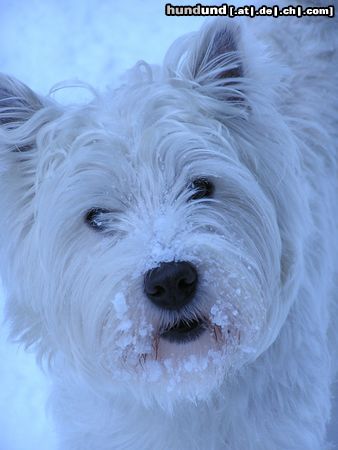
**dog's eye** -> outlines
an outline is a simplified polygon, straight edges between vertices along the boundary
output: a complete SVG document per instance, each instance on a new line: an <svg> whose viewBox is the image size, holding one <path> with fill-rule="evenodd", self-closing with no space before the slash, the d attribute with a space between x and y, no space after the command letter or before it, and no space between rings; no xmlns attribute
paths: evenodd
<svg viewBox="0 0 338 450"><path fill-rule="evenodd" d="M194 191L190 198L191 200L195 200L205 198L209 198L213 195L214 191L214 185L211 181L206 178L199 178L197 179L196 179L191 182L190 189Z"/></svg>
<svg viewBox="0 0 338 450"><path fill-rule="evenodd" d="M96 207L98 208L93 208L88 211L87 212L85 216L85 222L92 228L98 231L102 231L105 229L106 225L106 215L113 212L107 209L101 208Z"/></svg>

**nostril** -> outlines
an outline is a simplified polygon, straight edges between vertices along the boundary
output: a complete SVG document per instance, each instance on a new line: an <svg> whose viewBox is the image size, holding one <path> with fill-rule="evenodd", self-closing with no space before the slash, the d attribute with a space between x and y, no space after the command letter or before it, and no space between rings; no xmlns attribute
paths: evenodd
<svg viewBox="0 0 338 450"><path fill-rule="evenodd" d="M165 288L159 285L157 285L148 290L147 293L152 296L155 297L161 297L165 292Z"/></svg>
<svg viewBox="0 0 338 450"><path fill-rule="evenodd" d="M195 270L191 270L189 266L187 266L184 275L180 278L179 279L177 285L178 292L182 294L189 295L194 292L196 286L197 278L197 273Z"/></svg>
<svg viewBox="0 0 338 450"><path fill-rule="evenodd" d="M194 282L193 280L190 281L185 278L180 280L179 279L178 286L181 289L186 289L186 288L191 286Z"/></svg>

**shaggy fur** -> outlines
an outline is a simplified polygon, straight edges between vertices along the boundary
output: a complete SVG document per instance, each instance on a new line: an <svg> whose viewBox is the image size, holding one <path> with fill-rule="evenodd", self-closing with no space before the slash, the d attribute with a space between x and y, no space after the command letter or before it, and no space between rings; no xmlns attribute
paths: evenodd
<svg viewBox="0 0 338 450"><path fill-rule="evenodd" d="M13 337L36 350L39 360L47 364L55 385L51 399L62 450L282 450L317 450L327 448L325 432L330 415L330 387L336 371L337 322L335 273L337 268L337 114L338 96L337 19L295 18L239 21L222 19L207 22L199 32L182 37L169 49L162 67L153 67L141 61L127 74L125 83L119 89L95 96L88 105L64 107L47 98L40 97L18 82L3 75L0 79L0 254L1 272L7 291L7 317L11 324ZM189 261L198 269L198 287L193 301L178 311L163 310L152 304L144 293L144 274L162 262ZM189 323L198 317L206 330L197 340L176 344L163 338L163 332L183 321ZM213 195L202 196L195 183L202 179L214 184Z"/></svg>

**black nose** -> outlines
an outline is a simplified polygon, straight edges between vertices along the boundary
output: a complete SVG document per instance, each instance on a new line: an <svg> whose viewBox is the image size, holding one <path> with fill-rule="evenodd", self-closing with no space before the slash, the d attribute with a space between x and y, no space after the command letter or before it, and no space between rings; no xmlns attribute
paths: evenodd
<svg viewBox="0 0 338 450"><path fill-rule="evenodd" d="M145 274L144 281L144 290L147 296L153 303L162 308L173 310L178 310L191 301L195 293L197 284L198 276L196 268L190 262L169 262L161 263L159 267L150 270Z"/></svg>

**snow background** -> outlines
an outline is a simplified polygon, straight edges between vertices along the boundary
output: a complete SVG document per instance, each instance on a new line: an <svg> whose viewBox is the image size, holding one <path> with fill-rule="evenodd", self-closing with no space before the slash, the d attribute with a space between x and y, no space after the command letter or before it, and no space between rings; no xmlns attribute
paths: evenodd
<svg viewBox="0 0 338 450"><path fill-rule="evenodd" d="M166 50L175 38L184 33L198 28L202 22L202 18L183 18L165 17L164 12L164 0L132 0L126 1L90 0L74 0L70 2L66 0L0 0L0 71L13 75L41 94L47 94L52 85L67 79L78 79L89 83L98 88L117 83L121 74L138 60L143 59L152 63L160 63ZM55 450L55 445L52 425L45 412L48 386L47 381L36 366L33 356L24 352L15 345L6 342L6 325L0 325L0 450ZM68 89L60 95L62 101L78 101L82 94L77 90ZM0 324L3 316L3 295L0 286ZM179 4L189 4L189 1L180 0ZM203 4L214 4L218 2L206 1Z"/></svg>

